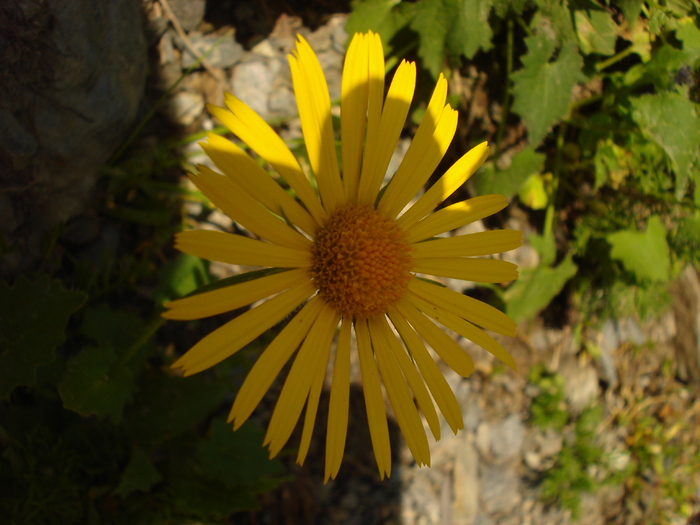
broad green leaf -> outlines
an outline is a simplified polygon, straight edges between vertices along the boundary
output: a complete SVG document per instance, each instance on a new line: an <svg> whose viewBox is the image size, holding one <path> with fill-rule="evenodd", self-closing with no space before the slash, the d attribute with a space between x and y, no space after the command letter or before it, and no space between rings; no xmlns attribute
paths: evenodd
<svg viewBox="0 0 700 525"><path fill-rule="evenodd" d="M189 431L193 431L197 425L222 403L226 390L222 385L213 382L200 375L186 378L174 376L166 376L159 373L151 375L143 375L139 381L139 388L132 402L125 410L123 428L134 440L145 445L157 445Z"/></svg>
<svg viewBox="0 0 700 525"><path fill-rule="evenodd" d="M110 416L114 422L120 422L124 405L131 397L135 389L134 380L138 365L144 356L131 347L141 334L143 329L143 323L139 317L127 312L114 311L105 304L85 310L81 330L83 335L93 340L97 344L84 347L81 353L69 360L65 374L59 388L65 407L85 416L92 415ZM139 357L124 361L124 355L128 358ZM133 351L133 356L127 353Z"/></svg>
<svg viewBox="0 0 700 525"><path fill-rule="evenodd" d="M378 29L385 25L391 17L392 9L402 0L354 0L352 3L352 11L346 23L345 28L346 32L351 36L355 33L361 33L370 30L380 33L384 44L389 41L384 39L393 36L382 34Z"/></svg>
<svg viewBox="0 0 700 525"><path fill-rule="evenodd" d="M676 198L680 200L684 195L691 177L691 168L698 155L698 144L700 144L700 119L696 112L696 104L677 94L665 92L658 95L647 95L631 100L633 109L633 117L645 135L662 147L670 159L676 175Z"/></svg>
<svg viewBox="0 0 700 525"><path fill-rule="evenodd" d="M576 10L574 14L580 47L582 52L587 55L592 53L596 53L602 55L611 55L615 53L616 31L616 26L609 12L600 10L592 10L586 11Z"/></svg>
<svg viewBox="0 0 700 525"><path fill-rule="evenodd" d="M577 267L569 254L557 267L550 267L542 263L536 268L523 270L518 279L503 295L503 299L506 304L506 313L517 322L533 318L539 311L546 307L555 296L560 293L567 281L577 273Z"/></svg>
<svg viewBox="0 0 700 525"><path fill-rule="evenodd" d="M59 392L63 400L64 407L84 416L97 415L110 417L113 421L118 423L121 419L124 405L131 397L134 391L134 372L126 366L118 366L118 358L113 349L108 346L99 347L93 346L85 346L80 353L69 361L65 374L59 388Z"/></svg>
<svg viewBox="0 0 700 525"><path fill-rule="evenodd" d="M0 280L0 399L6 397L17 386L34 384L36 367L53 361L55 348L65 340L64 330L69 318L85 301L86 295L81 292L67 291L58 280L51 280L46 274L33 283L21 274L12 287Z"/></svg>
<svg viewBox="0 0 700 525"><path fill-rule="evenodd" d="M209 275L206 264L202 259L183 253L167 263L159 272L157 289L154 295L154 300L156 304L160 304L166 300L170 300L182 297L210 283Z"/></svg>
<svg viewBox="0 0 700 525"><path fill-rule="evenodd" d="M531 146L536 147L555 123L567 114L572 96L572 89L576 82L583 79L581 72L582 60L573 43L569 41L564 43L555 61L549 62L555 51L556 43L543 32L539 32L534 36L526 38L528 53L522 58L523 68L513 75L514 84L513 91L514 99L513 110L522 117L527 127Z"/></svg>
<svg viewBox="0 0 700 525"><path fill-rule="evenodd" d="M531 146L515 154L509 167L503 170L495 170L492 162L485 165L483 169L476 173L472 178L475 189L479 195L494 194L500 194L509 199L519 192L523 184L530 175L540 173L544 168L545 155L536 152Z"/></svg>
<svg viewBox="0 0 700 525"><path fill-rule="evenodd" d="M641 11L644 0L616 0L615 3L619 6L629 25L630 26L635 25Z"/></svg>
<svg viewBox="0 0 700 525"><path fill-rule="evenodd" d="M556 260L556 243L553 233L548 235L544 235L532 234L528 237L528 241L540 256L540 265L549 266Z"/></svg>
<svg viewBox="0 0 700 525"><path fill-rule="evenodd" d="M456 60L461 53L470 59L481 49L487 50L492 47L492 31L489 22L489 15L494 0L462 0L461 5L458 9L458 16L455 24L451 29L447 40L448 54Z"/></svg>
<svg viewBox="0 0 700 525"><path fill-rule="evenodd" d="M676 36L683 42L683 49L691 56L693 61L697 61L700 57L700 30L693 19L688 17L679 22L679 26L676 32Z"/></svg>
<svg viewBox="0 0 700 525"><path fill-rule="evenodd" d="M642 232L626 230L609 234L606 238L612 247L611 254L612 258L621 262L625 269L634 274L640 281L644 280L658 282L665 281L669 278L670 266L670 257L669 248L666 238L666 230L658 216L652 215L647 222L646 231Z"/></svg>
<svg viewBox="0 0 700 525"><path fill-rule="evenodd" d="M419 34L419 46L418 53L423 62L424 67L430 72L433 77L437 78L442 70L446 55L447 36L452 32L455 22L459 17L459 0L423 0L416 5L415 15L411 23L411 28Z"/></svg>
<svg viewBox="0 0 700 525"><path fill-rule="evenodd" d="M197 458L201 473L207 477L219 480L232 489L242 485L252 485L272 475L278 475L283 473L284 469L278 460L269 460L267 451L262 445L264 437L264 431L254 423L248 422L234 432L231 425L222 420L215 420L212 425L210 437L200 443L197 453Z"/></svg>
<svg viewBox="0 0 700 525"><path fill-rule="evenodd" d="M391 69L390 65L396 62L396 58L403 58L407 51L414 48L417 44L416 39L411 37L411 33L407 29L413 17L414 5L396 0L357 0L352 3L352 12L345 26L346 33L351 36L355 33L371 30L381 35L382 42L387 59L387 68ZM395 54L400 56L390 57ZM350 37L347 42L351 41Z"/></svg>
<svg viewBox="0 0 700 525"><path fill-rule="evenodd" d="M532 20L530 24L531 29L538 29L553 32L558 43L569 42L574 42L577 37L572 18L568 0L534 0L539 8Z"/></svg>
<svg viewBox="0 0 700 525"><path fill-rule="evenodd" d="M134 447L128 463L122 474L120 483L114 493L121 496L126 496L136 491L146 491L161 480L162 476L154 466L146 453L140 447Z"/></svg>

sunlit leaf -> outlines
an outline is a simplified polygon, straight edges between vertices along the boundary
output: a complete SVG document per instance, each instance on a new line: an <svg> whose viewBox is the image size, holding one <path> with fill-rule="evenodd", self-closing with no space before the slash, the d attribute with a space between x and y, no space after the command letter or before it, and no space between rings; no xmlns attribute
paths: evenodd
<svg viewBox="0 0 700 525"><path fill-rule="evenodd" d="M655 215L650 217L647 223L646 231L642 232L628 230L616 232L607 236L607 240L612 245L611 257L621 262L627 271L632 273L641 281L646 280L660 282L668 279L670 270L670 255L669 248L666 238L666 231L659 217Z"/></svg>
<svg viewBox="0 0 700 525"><path fill-rule="evenodd" d="M557 43L543 32L539 32L534 36L526 38L528 53L522 58L523 68L513 75L514 84L513 91L514 99L513 110L522 117L528 130L531 146L537 146L555 123L567 114L572 96L572 89L576 82L583 79L581 72L582 60L573 43L568 41L563 44L556 61L551 62Z"/></svg>
<svg viewBox="0 0 700 525"><path fill-rule="evenodd" d="M700 119L696 112L696 104L678 94L666 92L656 95L645 95L632 100L633 117L640 127L643 133L662 147L670 159L676 175L676 198L681 199L685 193L691 176L691 166L698 156L700 140Z"/></svg>
<svg viewBox="0 0 700 525"><path fill-rule="evenodd" d="M517 322L533 318L538 312L547 306L556 295L560 293L567 281L577 273L577 267L569 256L556 267L539 266L534 269L526 269L521 272L519 278L506 292L503 298L506 304L506 313Z"/></svg>
<svg viewBox="0 0 700 525"><path fill-rule="evenodd" d="M615 53L616 31L616 26L609 12L602 10L577 10L574 13L581 51L587 55L592 53L596 53L602 55L611 55Z"/></svg>

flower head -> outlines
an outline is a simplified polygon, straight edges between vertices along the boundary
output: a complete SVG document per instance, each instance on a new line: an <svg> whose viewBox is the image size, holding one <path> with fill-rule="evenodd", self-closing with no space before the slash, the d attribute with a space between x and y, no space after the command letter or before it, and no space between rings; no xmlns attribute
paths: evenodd
<svg viewBox="0 0 700 525"><path fill-rule="evenodd" d="M414 203L403 211L437 167L455 133L458 113L446 104L447 82L441 75L414 139L396 173L382 189L385 172L407 116L415 85L415 64L405 61L398 66L385 98L383 49L378 34L355 34L348 50L343 73L341 100L341 134L342 176L337 161L328 90L318 59L301 36L289 60L310 167L319 191L314 190L300 164L273 129L241 101L227 93L226 108L209 107L218 119L272 167L294 194L295 198L234 143L212 133L203 147L223 175L201 165L191 180L224 212L256 237L202 230L180 232L175 239L177 248L195 256L229 263L285 269L256 279L166 303L165 318L185 320L211 316L267 299L204 338L173 364L190 376L226 359L300 307L255 363L236 397L229 418L236 430L251 414L286 363L295 356L264 437L273 457L284 447L306 406L298 462L302 464L307 454L329 361L332 367L326 450L326 480L337 475L344 451L348 420L351 338L356 340L371 439L381 477L391 474L391 456L382 382L404 437L418 464L430 464L428 441L418 410L423 414L435 439L441 438L436 404L454 433L463 427L461 411L454 395L429 352L426 344L460 375L469 376L475 368L469 355L434 321L481 346L514 369L514 361L507 351L482 329L514 336L516 323L495 308L467 296L419 278L423 274L486 283L506 282L517 278L516 266L500 260L477 257L515 249L521 242L521 232L502 230L442 238L433 238L504 209L507 200L498 194L477 197L432 211L470 177L489 155L485 142L469 151Z"/></svg>

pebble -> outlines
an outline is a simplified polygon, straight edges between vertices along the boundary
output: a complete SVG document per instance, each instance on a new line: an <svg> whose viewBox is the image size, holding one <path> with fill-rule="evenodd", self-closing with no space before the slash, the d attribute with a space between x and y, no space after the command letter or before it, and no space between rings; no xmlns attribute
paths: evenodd
<svg viewBox="0 0 700 525"><path fill-rule="evenodd" d="M175 122L184 127L191 125L203 111L204 107L204 100L201 94L185 91L180 91L171 97L166 104L166 110L168 114Z"/></svg>
<svg viewBox="0 0 700 525"><path fill-rule="evenodd" d="M521 502L520 489L520 479L515 470L506 466L501 466L489 465L484 470L481 481L481 500L485 511L492 515L502 515L507 513L516 507Z"/></svg>
<svg viewBox="0 0 700 525"><path fill-rule="evenodd" d="M597 397L599 392L598 383L598 375L594 367L589 364L585 365L581 364L577 358L573 356L568 356L561 361L559 372L563 379L563 386L567 401L571 409L574 414L580 414L584 409L592 404Z"/></svg>
<svg viewBox="0 0 700 525"><path fill-rule="evenodd" d="M453 525L469 525L474 519L478 510L478 497L479 491L478 470L479 460L477 452L472 443L463 438L459 444L453 470L453 499L451 508Z"/></svg>
<svg viewBox="0 0 700 525"><path fill-rule="evenodd" d="M209 34L202 34L193 32L188 35L194 49L201 55L206 55L207 62L213 67L222 69L232 67L241 60L244 54L244 48L236 41L233 31L223 35L213 33ZM182 69L187 69L194 65L198 59L187 46L183 49L182 62Z"/></svg>
<svg viewBox="0 0 700 525"><path fill-rule="evenodd" d="M490 450L496 460L509 460L520 456L524 438L524 428L521 420L519 414L512 414L495 424L491 429L490 433L491 437Z"/></svg>

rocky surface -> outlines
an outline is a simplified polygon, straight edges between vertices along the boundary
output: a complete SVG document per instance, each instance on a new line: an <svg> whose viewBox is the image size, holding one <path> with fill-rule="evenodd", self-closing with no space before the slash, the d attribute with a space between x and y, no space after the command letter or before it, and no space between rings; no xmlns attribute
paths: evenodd
<svg viewBox="0 0 700 525"><path fill-rule="evenodd" d="M107 2L44 0L22 0L15 2L3 2L0 8L0 163L0 232L3 249L12 251L0 261L0 275L13 275L37 261L45 236L82 211L90 198L100 169L130 131L142 99L147 69L147 47L142 27L139 0Z"/></svg>

